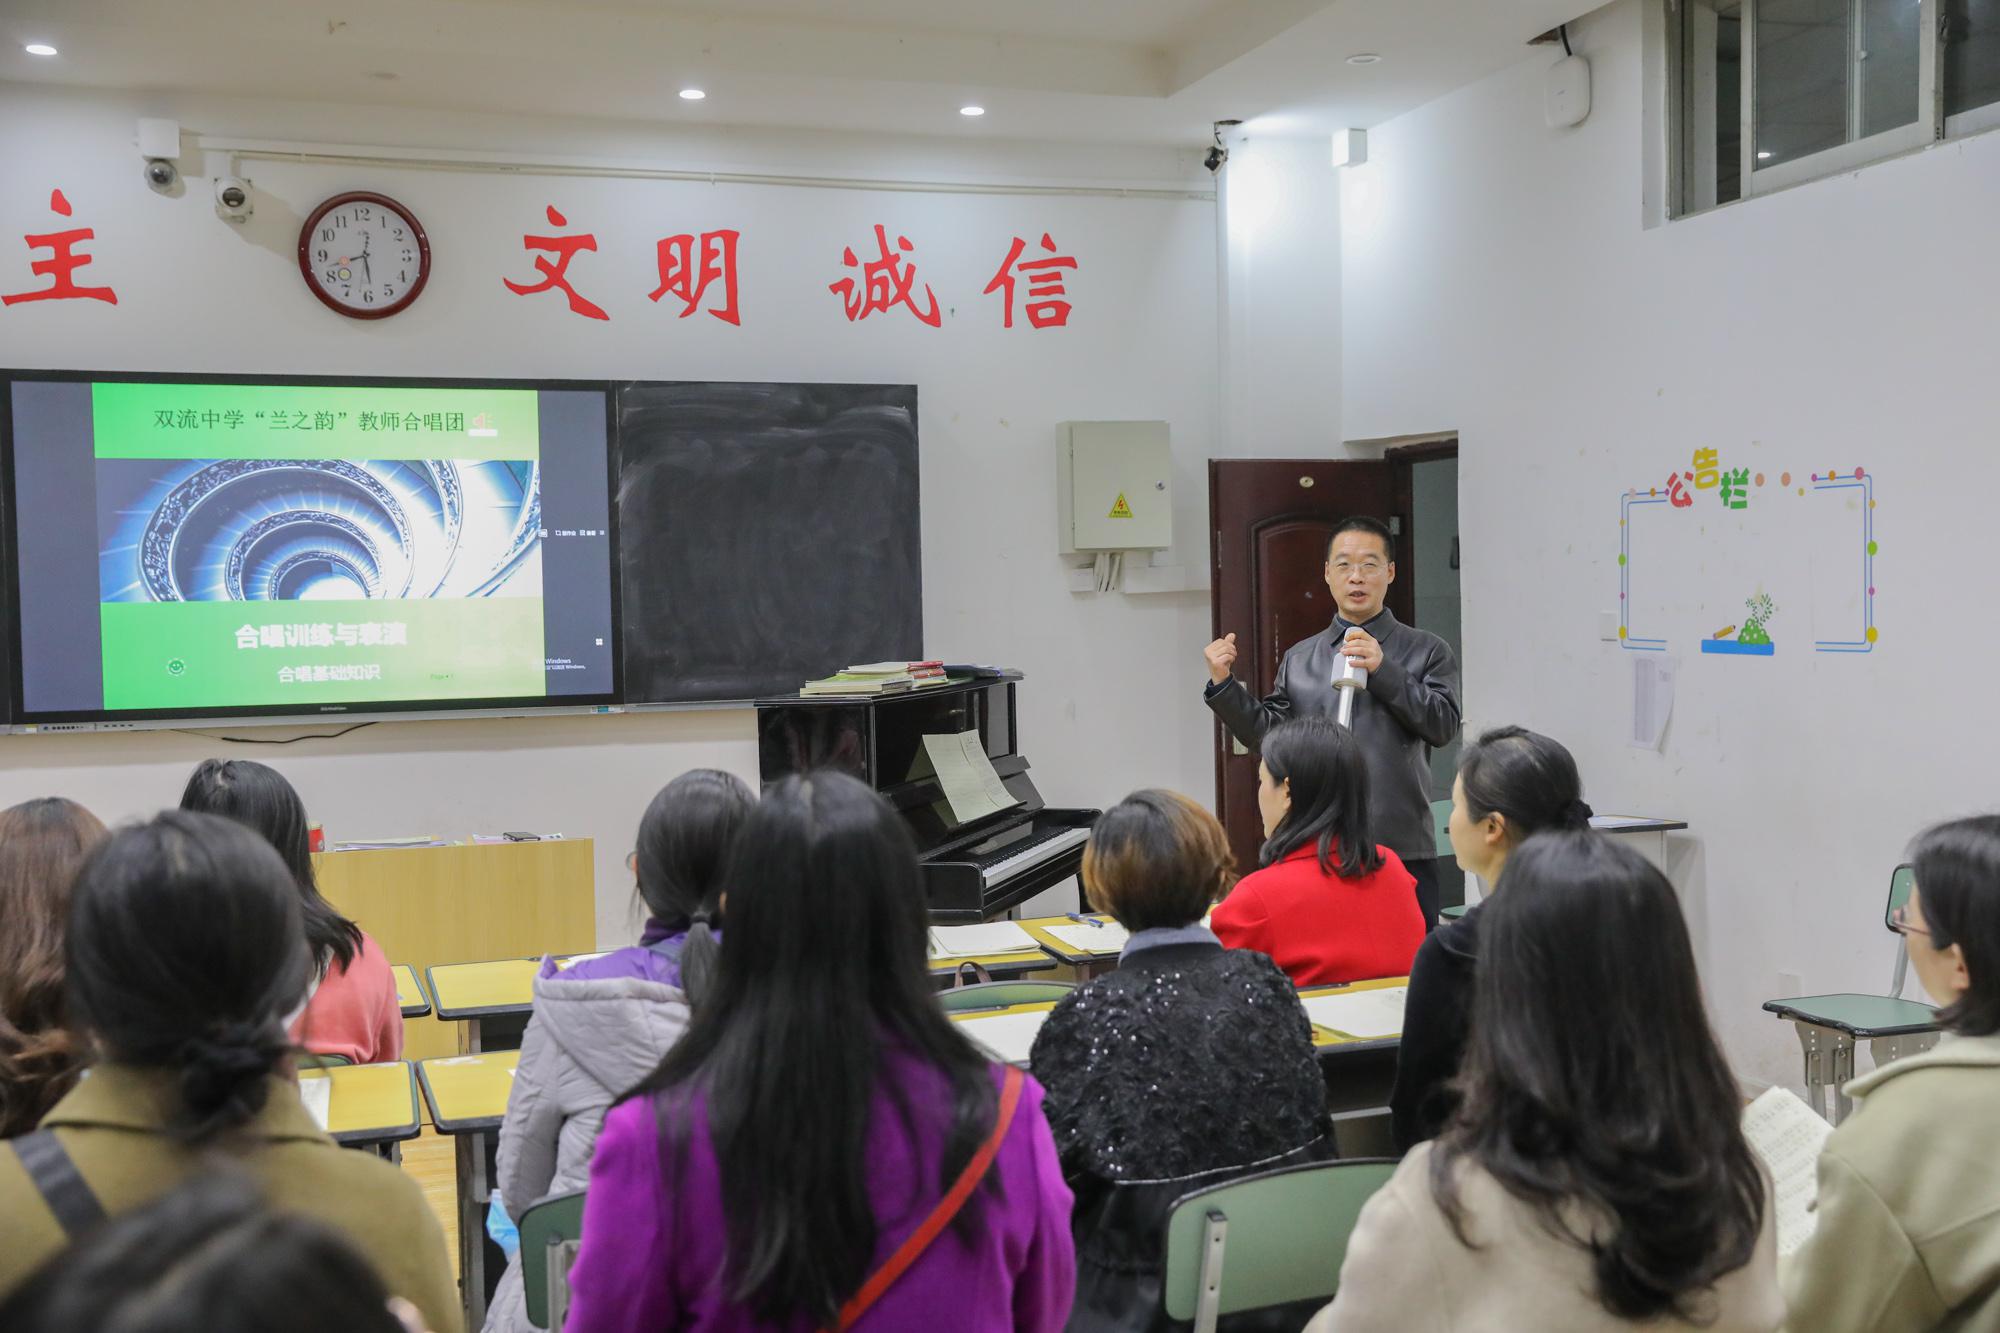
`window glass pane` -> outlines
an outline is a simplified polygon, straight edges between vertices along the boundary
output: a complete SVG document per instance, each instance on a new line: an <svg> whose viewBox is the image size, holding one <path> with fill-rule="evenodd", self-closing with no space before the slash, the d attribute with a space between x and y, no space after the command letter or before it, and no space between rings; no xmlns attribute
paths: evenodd
<svg viewBox="0 0 2000 1333"><path fill-rule="evenodd" d="M1683 138L1684 212L1694 212L1738 199L1741 194L1741 0L1688 0L1682 5L1681 122Z"/></svg>
<svg viewBox="0 0 2000 1333"><path fill-rule="evenodd" d="M1860 137L1865 137L1913 123L1918 117L1917 89L1922 5L1916 0L1859 0L1855 7L1860 29L1857 35L1857 55Z"/></svg>
<svg viewBox="0 0 2000 1333"><path fill-rule="evenodd" d="M1946 114L1951 115L2000 101L2000 0L1946 0L1944 10L1946 17L1943 63Z"/></svg>
<svg viewBox="0 0 2000 1333"><path fill-rule="evenodd" d="M1756 16L1756 88L1757 161L1762 167L1840 145L1846 140L1846 101L1849 0L1760 0Z"/></svg>

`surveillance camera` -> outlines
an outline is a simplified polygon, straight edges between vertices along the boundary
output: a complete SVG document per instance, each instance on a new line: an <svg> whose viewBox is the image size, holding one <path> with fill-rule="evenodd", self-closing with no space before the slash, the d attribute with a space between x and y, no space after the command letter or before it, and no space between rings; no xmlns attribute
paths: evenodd
<svg viewBox="0 0 2000 1333"><path fill-rule="evenodd" d="M252 196L252 183L246 179L231 177L223 177L214 179L214 196L216 208L219 215L231 221L240 221L248 218L255 211Z"/></svg>
<svg viewBox="0 0 2000 1333"><path fill-rule="evenodd" d="M1204 163L1206 169L1213 173L1218 172L1228 160L1229 154L1227 149L1218 145L1210 148L1205 156Z"/></svg>
<svg viewBox="0 0 2000 1333"><path fill-rule="evenodd" d="M153 158L147 160L145 168L145 178L149 186L157 192L165 193L173 190L179 183L179 172L173 161L163 158Z"/></svg>

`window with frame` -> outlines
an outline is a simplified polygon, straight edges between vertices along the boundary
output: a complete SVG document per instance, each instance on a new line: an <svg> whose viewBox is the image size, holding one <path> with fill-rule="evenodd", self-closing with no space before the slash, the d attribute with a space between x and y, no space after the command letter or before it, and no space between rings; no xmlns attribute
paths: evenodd
<svg viewBox="0 0 2000 1333"><path fill-rule="evenodd" d="M1876 161L1943 139L2000 125L2000 0L1660 0L1666 6L1674 137L1675 215L1685 215Z"/></svg>

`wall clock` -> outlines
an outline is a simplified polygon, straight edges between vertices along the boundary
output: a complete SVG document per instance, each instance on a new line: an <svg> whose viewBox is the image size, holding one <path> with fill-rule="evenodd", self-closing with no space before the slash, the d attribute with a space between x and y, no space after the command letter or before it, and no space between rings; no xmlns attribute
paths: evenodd
<svg viewBox="0 0 2000 1333"><path fill-rule="evenodd" d="M299 266L307 286L321 302L341 315L359 319L379 319L398 313L418 298L428 278L431 258L427 235L413 213L395 200L370 192L346 192L323 201L307 219L299 236Z"/></svg>

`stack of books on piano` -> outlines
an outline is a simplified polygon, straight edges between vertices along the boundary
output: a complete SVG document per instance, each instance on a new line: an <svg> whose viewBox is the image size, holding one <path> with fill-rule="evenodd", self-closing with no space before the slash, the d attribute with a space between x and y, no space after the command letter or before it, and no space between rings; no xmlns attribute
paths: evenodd
<svg viewBox="0 0 2000 1333"><path fill-rule="evenodd" d="M830 676L806 682L799 691L802 697L831 696L870 696L909 692L913 690L938 686L948 682L941 661L919 662L883 662L851 666Z"/></svg>

